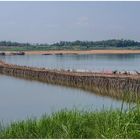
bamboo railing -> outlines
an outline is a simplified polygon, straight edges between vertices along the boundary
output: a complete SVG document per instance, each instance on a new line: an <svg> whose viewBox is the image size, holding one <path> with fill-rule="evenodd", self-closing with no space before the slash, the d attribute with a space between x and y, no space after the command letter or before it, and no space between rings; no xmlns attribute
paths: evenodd
<svg viewBox="0 0 140 140"><path fill-rule="evenodd" d="M34 80L36 80L49 83L79 88L97 93L105 96L109 96L114 97L120 99L120 98L129 97L129 99L134 100L140 98L140 75L136 74L107 74L103 73L85 72L74 72L62 70L52 70L41 68L29 67L25 66L21 66L10 64L5 63L1 61L0 62L0 73L2 74L29 79Z"/></svg>

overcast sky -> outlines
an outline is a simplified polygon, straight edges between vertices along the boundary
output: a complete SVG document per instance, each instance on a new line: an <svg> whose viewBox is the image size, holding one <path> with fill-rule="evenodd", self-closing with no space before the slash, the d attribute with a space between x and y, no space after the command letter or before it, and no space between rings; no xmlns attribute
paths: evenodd
<svg viewBox="0 0 140 140"><path fill-rule="evenodd" d="M0 40L8 40L21 42L42 43L51 43L62 40L68 41L79 40L93 40L91 41L99 40L114 39L112 38L119 39L123 38L126 39L132 39L140 42L140 2L49 2L45 2L0 2Z"/></svg>

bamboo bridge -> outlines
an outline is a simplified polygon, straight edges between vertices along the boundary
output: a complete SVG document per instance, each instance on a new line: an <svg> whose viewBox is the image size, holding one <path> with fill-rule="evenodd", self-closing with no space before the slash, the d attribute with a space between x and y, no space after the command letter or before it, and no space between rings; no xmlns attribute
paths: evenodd
<svg viewBox="0 0 140 140"><path fill-rule="evenodd" d="M25 66L20 66L12 64L8 64L2 61L0 61L0 74L8 75L32 80L36 80L48 83L61 85L84 89L104 96L109 96L121 99L125 97L129 97L132 101L140 98L140 75L138 74L109 74L93 72L74 72L63 70L53 70L42 68L29 67Z"/></svg>

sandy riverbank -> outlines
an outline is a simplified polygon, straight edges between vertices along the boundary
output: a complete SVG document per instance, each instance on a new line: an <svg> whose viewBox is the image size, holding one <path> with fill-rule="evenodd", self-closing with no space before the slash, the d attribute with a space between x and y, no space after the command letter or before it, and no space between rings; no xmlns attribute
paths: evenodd
<svg viewBox="0 0 140 140"><path fill-rule="evenodd" d="M43 55L47 54L45 55L57 54L61 55L66 54L140 54L140 50L94 50L82 51L84 50L78 51L74 51L68 50L70 51L66 50L59 50L57 51L25 51L24 50L25 54L30 55L34 55L41 54L41 55L45 54ZM10 54L14 52L12 51L13 52L8 51L7 51L3 53L8 54ZM16 53L15 51L14 53Z"/></svg>

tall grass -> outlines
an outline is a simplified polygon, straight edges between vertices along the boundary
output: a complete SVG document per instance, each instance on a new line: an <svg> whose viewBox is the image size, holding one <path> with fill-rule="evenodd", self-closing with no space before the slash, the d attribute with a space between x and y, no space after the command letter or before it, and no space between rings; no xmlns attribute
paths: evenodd
<svg viewBox="0 0 140 140"><path fill-rule="evenodd" d="M67 110L55 113L50 116L46 116L46 115L43 116L39 119L30 119L23 121L15 122L6 127L1 126L0 133L0 138L140 138L140 109L138 105L135 109L130 109L129 111L113 110L103 110L99 112L98 111L94 112L84 112L75 110L71 111L67 111Z"/></svg>

